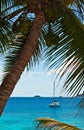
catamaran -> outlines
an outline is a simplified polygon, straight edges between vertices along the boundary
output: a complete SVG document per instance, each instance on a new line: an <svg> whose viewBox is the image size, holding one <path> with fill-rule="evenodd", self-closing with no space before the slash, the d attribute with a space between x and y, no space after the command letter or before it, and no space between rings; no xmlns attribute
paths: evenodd
<svg viewBox="0 0 84 130"><path fill-rule="evenodd" d="M49 107L59 107L60 105L61 104L57 101L53 101L53 102L49 104Z"/></svg>
<svg viewBox="0 0 84 130"><path fill-rule="evenodd" d="M60 103L59 102L55 100L55 82L54 82L53 95L53 100L49 105L49 107L59 107L60 105Z"/></svg>

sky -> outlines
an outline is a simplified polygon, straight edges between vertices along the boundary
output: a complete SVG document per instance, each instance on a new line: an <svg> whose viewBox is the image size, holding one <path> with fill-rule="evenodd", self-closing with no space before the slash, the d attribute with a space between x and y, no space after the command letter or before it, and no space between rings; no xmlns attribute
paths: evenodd
<svg viewBox="0 0 84 130"><path fill-rule="evenodd" d="M38 64L33 68L29 71L28 72L25 68L25 70L21 76L17 84L16 85L14 90L11 96L16 97L32 97L36 95L39 95L43 97L51 97L53 92L54 82L55 77L58 73L58 70L55 74L55 70L51 69L53 70L48 70L44 67L43 63L39 64L38 66ZM56 97L61 96L67 96L64 90L62 89L61 89L64 82L65 82L66 76L58 83L58 81L57 79L55 83L56 85L56 91L55 93ZM0 59L0 84L2 80L2 78L4 73L3 72L3 65L4 61L3 63L2 59Z"/></svg>
<svg viewBox="0 0 84 130"><path fill-rule="evenodd" d="M55 82L55 96L57 97L61 96L66 97L64 96L69 96L71 95L67 95L66 91L63 88L63 86L67 78L67 74L66 72L64 76L60 81L59 79L59 75L60 77L59 70L62 68L48 70L44 65L43 62L40 62L40 64L36 64L35 68L34 66L30 71L27 71L27 69L25 69L16 85L14 91L13 89L13 93L10 95L13 97L33 97L37 95L41 96L42 97L52 97L54 85L54 80ZM0 56L0 83L1 85L3 74L4 76L4 61ZM84 89L80 92L81 93L82 93ZM70 71L68 68L68 72ZM57 75L57 79L56 77Z"/></svg>

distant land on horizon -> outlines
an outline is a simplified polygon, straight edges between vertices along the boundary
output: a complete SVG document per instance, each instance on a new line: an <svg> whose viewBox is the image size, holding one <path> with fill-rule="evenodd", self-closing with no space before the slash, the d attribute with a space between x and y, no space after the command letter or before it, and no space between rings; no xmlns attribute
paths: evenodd
<svg viewBox="0 0 84 130"><path fill-rule="evenodd" d="M52 96L45 96L39 95L35 95L33 96L10 96L10 98L26 98L31 97L31 98L33 97L38 98L42 98L40 97L44 98L42 97L47 98L54 98ZM75 96L56 96L55 98L63 98L76 97L80 97L84 96L84 92Z"/></svg>
<svg viewBox="0 0 84 130"><path fill-rule="evenodd" d="M36 95L33 97L42 97L40 95Z"/></svg>

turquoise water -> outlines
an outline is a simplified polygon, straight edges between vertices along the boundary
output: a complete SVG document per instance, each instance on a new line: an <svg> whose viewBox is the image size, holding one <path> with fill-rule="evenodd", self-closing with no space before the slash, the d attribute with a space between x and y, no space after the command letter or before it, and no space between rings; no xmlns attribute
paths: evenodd
<svg viewBox="0 0 84 130"><path fill-rule="evenodd" d="M59 97L61 98L55 98L60 102L61 106L62 107L54 108L49 108L48 105L52 100L52 98L37 98L34 97L30 98L10 98L6 106L5 110L3 114L0 118L0 130L35 130L35 124L34 120L39 117L50 117L58 120L67 123L71 124L81 129L82 130L84 130L84 111L80 111L77 106L78 102L79 104L80 98L75 98L73 99L69 98L65 98Z"/></svg>

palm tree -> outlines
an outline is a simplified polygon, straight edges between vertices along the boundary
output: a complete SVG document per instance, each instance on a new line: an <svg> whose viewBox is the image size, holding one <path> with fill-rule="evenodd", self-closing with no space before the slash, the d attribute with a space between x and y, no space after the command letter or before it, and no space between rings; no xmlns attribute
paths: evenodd
<svg viewBox="0 0 84 130"><path fill-rule="evenodd" d="M37 122L36 126L37 130L39 128L41 130L41 129L44 130L42 129L47 130L49 129L50 130L80 130L80 129L68 124L66 124L62 122L60 122L56 120L49 118L37 118L35 121Z"/></svg>
<svg viewBox="0 0 84 130"><path fill-rule="evenodd" d="M39 56L43 50L41 49L45 49L45 53L44 54L47 62L50 66L48 67L52 67L63 66L64 70L61 74L63 76L64 72L66 71L68 67L73 65L73 70L72 68L73 73L69 73L67 81L65 85L65 87L68 91L69 92L73 93L74 90L74 94L79 92L83 86L84 72L84 44L83 46L84 38L84 27L77 16L75 15L79 14L82 19L82 15L84 4L83 0L74 1L76 0L70 0L69 2L66 0L60 1L62 0L51 0L53 1L45 0L26 0L22 1L18 0L12 0L5 1L7 0L1 0L0 25L1 32L0 37L1 41L0 42L1 49L1 53L6 52L6 63L5 70L6 74L0 87L0 114L3 114L2 113L7 101L11 94L15 86L26 66L28 65L28 68L37 61ZM69 83L71 83L69 87L68 89L68 86ZM4 37L4 40L1 39ZM76 11L77 13L74 12Z"/></svg>

